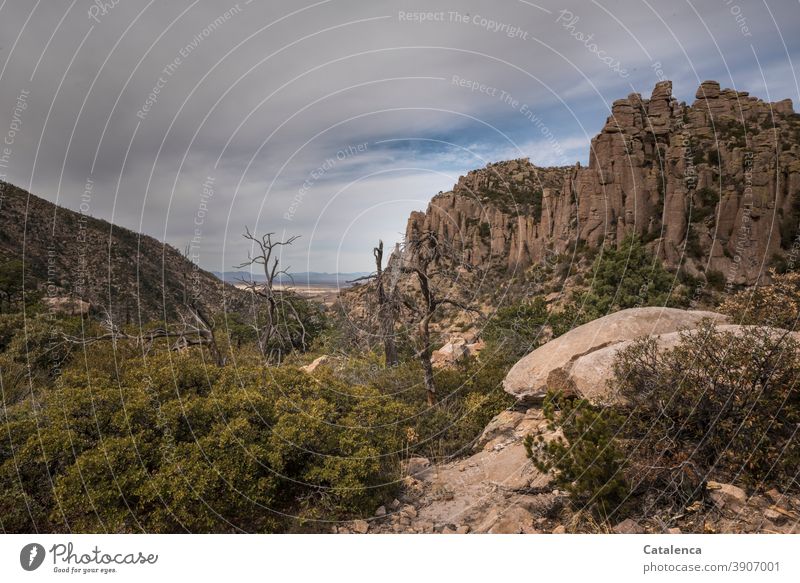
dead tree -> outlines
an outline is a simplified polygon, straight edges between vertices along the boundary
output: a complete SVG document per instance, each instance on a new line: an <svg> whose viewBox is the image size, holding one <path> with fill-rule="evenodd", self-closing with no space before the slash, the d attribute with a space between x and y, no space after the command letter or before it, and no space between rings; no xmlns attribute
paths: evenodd
<svg viewBox="0 0 800 583"><path fill-rule="evenodd" d="M461 260L460 254L447 242L439 239L435 233L428 231L405 242L402 272L414 276L419 289L416 294L406 294L403 298L403 304L411 313L416 322L415 353L423 368L425 386L428 404L432 406L437 402L436 388L432 360L433 355L430 324L435 314L444 306L448 305L461 310L479 313L477 309L448 295L455 283L459 273L473 271L474 267Z"/></svg>
<svg viewBox="0 0 800 583"><path fill-rule="evenodd" d="M105 310L105 316L100 325L107 331L103 334L89 337L74 337L62 333L63 340L69 344L74 345L89 346L98 342L110 341L115 343L119 341L130 341L141 348L144 355L149 354L155 342L161 339L171 340L170 350L181 350L194 346L203 346L207 348L215 364L221 367L226 364L226 359L219 349L215 334L215 322L197 304L185 305L185 310L188 314L180 313L181 323L170 327L160 327L137 334L132 334L124 331L115 323L109 311Z"/></svg>
<svg viewBox="0 0 800 583"><path fill-rule="evenodd" d="M257 336L259 349L267 362L280 362L282 355L293 347L295 343L289 326L292 322L298 327L300 335L299 343L305 347L306 331L302 321L287 292L276 288L276 284L283 276L291 280L288 268L280 268L280 260L277 254L280 247L291 245L300 235L292 236L285 240L273 240L274 233L268 233L260 237L253 235L246 226L243 237L253 244L256 253L248 252L248 260L235 267L242 268L258 265L262 267L265 278L264 282L240 279L245 288L252 293L254 298L262 302L255 302L255 314L253 326ZM265 322L261 324L259 306L263 301Z"/></svg>
<svg viewBox="0 0 800 583"><path fill-rule="evenodd" d="M375 288L375 292L378 308L376 312L377 326L380 338L384 347L385 367L397 366L399 361L395 335L395 325L398 313L398 299L396 291L396 281L383 269L383 256L384 248L383 241L379 240L378 246L373 249L376 268L375 272L367 276L349 282L352 283L365 280L372 281Z"/></svg>

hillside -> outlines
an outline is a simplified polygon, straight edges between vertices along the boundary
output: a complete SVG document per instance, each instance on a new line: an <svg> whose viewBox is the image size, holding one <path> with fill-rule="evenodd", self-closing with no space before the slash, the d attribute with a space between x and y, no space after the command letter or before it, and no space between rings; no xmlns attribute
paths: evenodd
<svg viewBox="0 0 800 583"><path fill-rule="evenodd" d="M176 313L176 308L190 296L210 313L221 311L226 303L229 309L239 305L245 298L245 294L196 266L176 249L149 236L139 234L111 223L62 208L10 184L0 182L0 256L3 260L24 259L27 288L37 288L52 297L73 297L89 302L95 311L110 310L119 320L130 321L172 318Z"/></svg>
<svg viewBox="0 0 800 583"><path fill-rule="evenodd" d="M434 197L425 212L412 213L407 226L407 241L417 232L432 230L458 247L473 264L514 269L542 261L548 252L565 253L576 244L595 248L620 242L630 233L636 233L671 268L695 277L717 271L731 285L751 285L773 265L779 263L797 239L800 220L800 115L794 113L790 99L769 104L744 92L721 88L716 81L702 82L691 106L673 98L671 81L657 83L649 100L636 93L613 103L612 112L600 133L592 140L588 167L538 168L525 159L494 163L461 177L452 190Z"/></svg>

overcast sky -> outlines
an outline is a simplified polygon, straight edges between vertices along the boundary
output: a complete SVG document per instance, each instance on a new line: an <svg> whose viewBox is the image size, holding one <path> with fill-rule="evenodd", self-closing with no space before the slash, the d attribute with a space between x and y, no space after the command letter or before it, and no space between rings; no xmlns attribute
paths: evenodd
<svg viewBox="0 0 800 583"><path fill-rule="evenodd" d="M411 210L424 209L432 195L450 188L461 173L497 160L529 156L536 165L564 165L587 161L589 139L601 129L613 101L635 91L647 96L660 77L673 80L675 97L691 102L700 80L711 79L769 100L800 99L795 62L800 52L800 5L793 1L675 1L529 2L521 0L453 1L288 1L118 0L4 0L0 6L0 133L9 141L0 170L8 180L58 204L115 222L184 248L194 238L197 261L208 270L229 270L247 254L242 229L302 235L284 259L296 271L354 271L371 269L371 248L377 239L398 240ZM437 13L417 19L419 10Z"/></svg>

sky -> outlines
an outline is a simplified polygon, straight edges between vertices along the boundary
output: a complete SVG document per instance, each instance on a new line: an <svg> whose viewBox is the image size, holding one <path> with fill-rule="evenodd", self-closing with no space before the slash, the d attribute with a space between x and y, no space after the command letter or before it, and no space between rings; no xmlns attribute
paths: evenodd
<svg viewBox="0 0 800 583"><path fill-rule="evenodd" d="M800 98L795 62L800 54L800 4L795 1L674 1L530 2L523 0L463 1L229 0L97 0L4 0L0 6L0 177L55 203L151 235L191 254L204 269L227 272L245 259L249 248L242 231L301 237L283 253L282 263L295 271L353 272L372 269L371 250L379 238L391 243L401 238L410 211L424 210L433 194L449 190L461 174L495 161L524 157L541 166L587 163L589 140L602 128L613 101L636 91L647 97L658 80L671 79L676 98L691 103L700 82L709 79L770 101Z"/></svg>

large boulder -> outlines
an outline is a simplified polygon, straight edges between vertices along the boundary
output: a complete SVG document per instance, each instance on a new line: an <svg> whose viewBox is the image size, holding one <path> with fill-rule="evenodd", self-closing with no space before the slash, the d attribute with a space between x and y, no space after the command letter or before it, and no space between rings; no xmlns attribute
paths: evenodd
<svg viewBox="0 0 800 583"><path fill-rule="evenodd" d="M634 339L617 342L576 358L572 361L562 370L561 378L565 380L568 389L574 393L596 404L609 404L620 401L609 382L614 379L614 364L618 353L633 344ZM683 333L679 331L652 336L660 350L672 349L681 343L683 338ZM723 324L717 327L718 332L729 332L738 336L752 326L732 325ZM770 329L773 338L778 338L785 334L786 330ZM800 334L792 331L789 335L800 342ZM693 330L687 330L691 334Z"/></svg>
<svg viewBox="0 0 800 583"><path fill-rule="evenodd" d="M528 402L540 401L544 397L549 386L554 388L573 389L580 395L595 400L602 400L608 396L606 382L612 375L613 358L618 351L635 339L644 336L661 336L687 329L694 329L705 317L720 323L725 322L725 316L708 311L694 311L657 307L646 307L623 310L580 326L536 349L514 365L503 382L504 389L520 400ZM678 338L678 334L662 339L665 347L674 345Z"/></svg>

